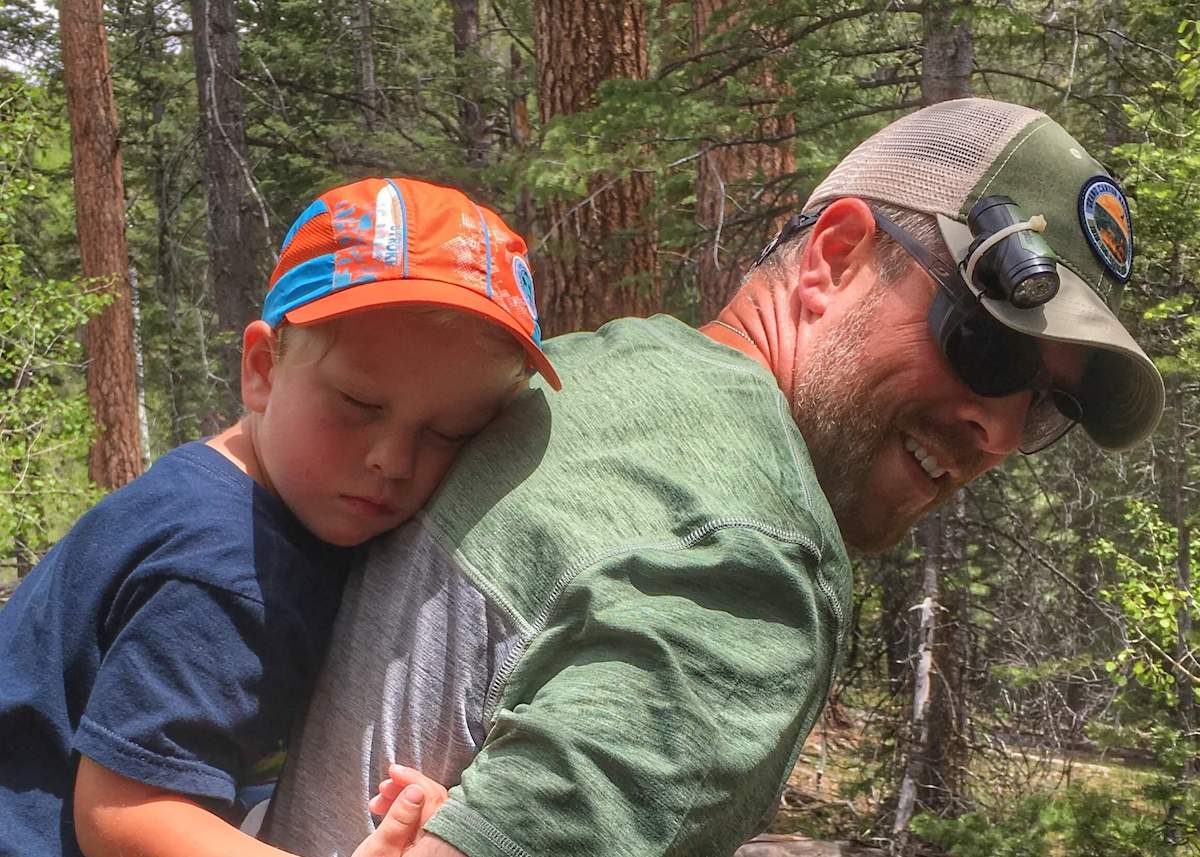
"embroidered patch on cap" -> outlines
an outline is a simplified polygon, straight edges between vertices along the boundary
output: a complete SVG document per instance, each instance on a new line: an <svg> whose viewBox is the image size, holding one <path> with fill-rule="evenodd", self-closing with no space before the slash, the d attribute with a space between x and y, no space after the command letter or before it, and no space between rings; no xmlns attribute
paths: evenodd
<svg viewBox="0 0 1200 857"><path fill-rule="evenodd" d="M1133 253L1131 217L1127 203L1121 191L1107 176L1096 176L1087 181L1080 192L1079 203L1079 215L1085 236L1093 250L1107 270L1121 282L1126 282L1131 274Z"/></svg>
<svg viewBox="0 0 1200 857"><path fill-rule="evenodd" d="M535 341L540 343L540 326L534 294L534 286L532 274L528 264L522 255L514 255L512 262L512 269L514 278L518 285L520 293L528 309L534 324L534 330L533 337Z"/></svg>
<svg viewBox="0 0 1200 857"><path fill-rule="evenodd" d="M512 264L514 277L520 289L521 294L525 301L532 317L537 321L537 312L534 300L534 287L532 274L528 265L523 257L518 255L513 258Z"/></svg>

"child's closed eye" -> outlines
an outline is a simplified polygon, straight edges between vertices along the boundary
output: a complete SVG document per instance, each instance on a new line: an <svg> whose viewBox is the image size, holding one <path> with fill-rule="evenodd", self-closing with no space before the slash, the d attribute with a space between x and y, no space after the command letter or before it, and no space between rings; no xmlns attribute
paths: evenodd
<svg viewBox="0 0 1200 857"><path fill-rule="evenodd" d="M376 412L381 410L381 406L361 399L351 394L344 391L339 391L339 395L342 401L354 408L366 412Z"/></svg>
<svg viewBox="0 0 1200 857"><path fill-rule="evenodd" d="M430 427L428 430L433 437L440 442L449 445L459 445L465 443L474 437L478 432L474 431L464 432L445 431Z"/></svg>

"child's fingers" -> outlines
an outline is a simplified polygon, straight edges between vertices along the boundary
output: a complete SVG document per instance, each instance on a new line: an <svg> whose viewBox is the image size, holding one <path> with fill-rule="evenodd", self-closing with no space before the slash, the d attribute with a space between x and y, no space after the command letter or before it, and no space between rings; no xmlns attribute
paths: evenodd
<svg viewBox="0 0 1200 857"><path fill-rule="evenodd" d="M423 827L428 820L448 799L448 793L445 787L410 767L395 764L388 767L389 783L393 786L403 784L405 788L411 785L421 788L425 796L425 800L421 813L419 828ZM380 791L384 793L384 784L381 784Z"/></svg>
<svg viewBox="0 0 1200 857"><path fill-rule="evenodd" d="M379 845L386 849L399 851L410 846L414 841L422 823L422 814L425 801L425 793L417 785L410 785L405 787L387 810L373 836L377 838Z"/></svg>
<svg viewBox="0 0 1200 857"><path fill-rule="evenodd" d="M381 817L386 815L388 810L394 801L395 797L388 797L381 794L377 794L368 801L368 809L373 815Z"/></svg>
<svg viewBox="0 0 1200 857"><path fill-rule="evenodd" d="M447 799L448 794L445 787L414 769L405 765L392 764L388 770L389 778L387 782L404 786L411 784L421 787L428 800L436 801L439 806ZM383 792L383 783L379 789Z"/></svg>
<svg viewBox="0 0 1200 857"><path fill-rule="evenodd" d="M361 843L355 851L352 857L396 857L414 843L423 822L422 810L426 801L424 792L420 787L413 785L401 790L393 802L380 795L376 795L369 804L372 812L383 817L378 828Z"/></svg>
<svg viewBox="0 0 1200 857"><path fill-rule="evenodd" d="M407 785L414 784L421 785L417 783L389 778L381 782L378 787L378 795L384 796L389 801L394 800Z"/></svg>
<svg viewBox="0 0 1200 857"><path fill-rule="evenodd" d="M377 816L384 816L406 784L395 780L390 779L382 781L379 785L377 794L368 801L368 808L371 813Z"/></svg>

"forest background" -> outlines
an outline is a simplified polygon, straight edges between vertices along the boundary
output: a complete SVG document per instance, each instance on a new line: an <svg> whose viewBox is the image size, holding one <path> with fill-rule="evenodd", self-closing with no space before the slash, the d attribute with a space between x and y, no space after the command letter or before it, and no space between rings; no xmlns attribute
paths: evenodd
<svg viewBox="0 0 1200 857"><path fill-rule="evenodd" d="M1158 364L1167 384L1167 412L1151 442L1128 454L1101 455L1077 432L1043 455L1015 458L927 520L893 553L857 561L853 647L826 714L785 798L774 827L874 844L897 853L1126 855L1200 853L1200 632L1194 595L1200 325L1195 310L1200 252L1200 24L1188 0L922 0L779 0L763 5L724 0L151 0L64 0L56 10L28 0L6 0L0 25L0 598L88 505L177 444L213 431L237 415L236 334L258 311L276 249L289 221L322 189L360 176L402 174L459 184L529 236L546 335L596 327L614 316L668 311L694 323L710 319L765 243L838 159L875 129L922 104L972 94L1035 105L1060 121L1123 182L1133 211L1137 254L1122 317Z"/></svg>

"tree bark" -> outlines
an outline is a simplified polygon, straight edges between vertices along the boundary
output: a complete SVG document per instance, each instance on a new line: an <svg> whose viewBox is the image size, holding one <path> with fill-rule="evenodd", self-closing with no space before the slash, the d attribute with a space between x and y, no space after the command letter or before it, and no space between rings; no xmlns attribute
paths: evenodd
<svg viewBox="0 0 1200 857"><path fill-rule="evenodd" d="M375 130L377 117L386 112L383 94L378 86L375 67L374 46L374 26L371 5L371 0L358 0L358 52L360 87L360 96L363 103L362 111L364 128L369 132Z"/></svg>
<svg viewBox="0 0 1200 857"><path fill-rule="evenodd" d="M541 210L541 250L534 266L538 277L543 331L549 335L598 326L617 316L646 314L660 309L661 293L656 268L656 230L647 210L654 190L649 176L637 172L626 178L599 173L590 179L584 199L552 201ZM644 79L648 68L645 9L641 0L619 0L601 5L583 0L534 0L534 26L540 113L543 127L557 116L571 114L592 108L600 83L613 78Z"/></svg>
<svg viewBox="0 0 1200 857"><path fill-rule="evenodd" d="M948 100L967 97L971 94L970 79L974 63L973 38L969 22L954 23L952 17L955 10L964 4L950 0L927 0L923 10L924 49L921 76L922 104L929 105Z"/></svg>
<svg viewBox="0 0 1200 857"><path fill-rule="evenodd" d="M1104 38L1106 46L1107 60L1105 71L1105 93L1106 99L1104 145L1110 149L1130 141L1129 129L1123 107L1122 87L1124 74L1122 61L1125 43L1124 33L1124 0L1111 0L1108 10L1109 14Z"/></svg>
<svg viewBox="0 0 1200 857"><path fill-rule="evenodd" d="M960 491L938 514L942 530L940 561L940 611L936 619L936 638L933 646L934 668L937 679L931 690L928 737L924 778L918 796L922 808L935 813L953 812L961 802L966 751L965 741L966 719L969 705L964 678L970 660L965 589L957 583L956 578L963 566L965 553L965 491Z"/></svg>
<svg viewBox="0 0 1200 857"><path fill-rule="evenodd" d="M726 225L735 215L748 209L754 197L774 180L795 171L795 159L790 143L743 143L738 145L713 147L722 140L713 139L702 142L703 151L698 162L696 189L696 220L706 236L697 263L697 283L699 294L699 318L706 320L715 317L740 285L741 279L758 250L772 237L773 223L760 223L750 229L737 230ZM715 32L711 32L714 13L741 6L736 0L692 0L692 49L696 52L702 51L707 38L728 30L738 20L736 12L721 18ZM795 134L795 123L793 115L773 115L770 105L752 108L758 117L756 133L760 138L777 139ZM755 76L755 84L762 92L777 95L781 87L771 70L763 65ZM771 200L771 208L789 207L798 201L778 198Z"/></svg>
<svg viewBox="0 0 1200 857"><path fill-rule="evenodd" d="M483 96L478 84L479 0L451 0L453 15L453 48L458 65L459 83L458 89L459 117L459 132L469 165L478 166L484 163L488 148L485 115L483 108Z"/></svg>
<svg viewBox="0 0 1200 857"><path fill-rule="evenodd" d="M913 680L913 709L906 736L905 767L901 782L893 831L895 836L894 853L909 854L914 848L907 829L916 811L943 812L955 808L960 800L966 756L965 736L967 707L964 678L968 655L965 595L961 588L949 584L953 570L962 566L965 554L965 495L961 491L949 504L932 513L918 525L917 538L923 554L918 650Z"/></svg>
<svg viewBox="0 0 1200 857"><path fill-rule="evenodd" d="M89 459L89 473L94 482L107 489L119 487L142 473L142 461L134 355L133 319L125 227L123 173L118 124L107 50L101 0L62 0L59 13L75 186L76 214L83 277L96 279L112 294L112 302L87 325L85 333L88 358L87 389L98 431Z"/></svg>
<svg viewBox="0 0 1200 857"><path fill-rule="evenodd" d="M508 108L510 144L519 153L524 153L529 147L532 139L524 61L520 46L515 41L510 45L508 75ZM531 235L535 227L537 214L530 189L523 185L518 189L514 213L514 226L521 235Z"/></svg>
<svg viewBox="0 0 1200 857"><path fill-rule="evenodd" d="M243 100L240 87L235 5L232 0L192 0L195 63L201 127L205 153L208 223L208 274L214 295L219 331L223 336L221 350L225 387L218 423L229 423L241 410L236 380L240 377L240 333L257 315L263 279L258 272L253 248L254 220L253 202L250 196L250 170L245 139Z"/></svg>

